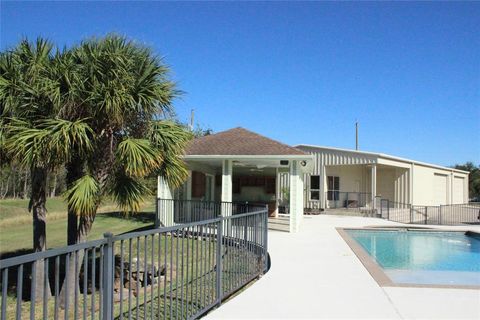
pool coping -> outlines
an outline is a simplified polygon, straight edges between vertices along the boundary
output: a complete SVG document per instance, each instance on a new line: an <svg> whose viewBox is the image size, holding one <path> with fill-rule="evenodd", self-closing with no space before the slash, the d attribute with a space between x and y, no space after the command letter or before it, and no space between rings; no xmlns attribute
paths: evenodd
<svg viewBox="0 0 480 320"><path fill-rule="evenodd" d="M455 289L468 289L479 290L480 286L474 285L451 285L429 284L421 284L399 283L393 282L383 270L383 269L356 240L349 235L346 230L366 230L387 231L391 231L397 229L418 229L424 231L428 231L425 229L421 228L397 226L398 227L384 227L386 228L378 227L350 228L337 227L336 230L341 237L346 243L380 287L397 287L420 288L432 288ZM461 232L468 233L464 231L439 229L427 229L432 232Z"/></svg>

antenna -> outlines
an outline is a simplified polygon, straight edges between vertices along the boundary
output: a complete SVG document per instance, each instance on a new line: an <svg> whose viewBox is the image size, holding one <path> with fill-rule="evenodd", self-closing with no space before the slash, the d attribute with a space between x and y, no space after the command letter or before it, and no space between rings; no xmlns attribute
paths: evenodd
<svg viewBox="0 0 480 320"><path fill-rule="evenodd" d="M193 130L194 126L194 109L191 109L191 113L190 126L190 130Z"/></svg>
<svg viewBox="0 0 480 320"><path fill-rule="evenodd" d="M356 142L355 147L357 151L358 149L358 122L356 119L355 126L355 134Z"/></svg>

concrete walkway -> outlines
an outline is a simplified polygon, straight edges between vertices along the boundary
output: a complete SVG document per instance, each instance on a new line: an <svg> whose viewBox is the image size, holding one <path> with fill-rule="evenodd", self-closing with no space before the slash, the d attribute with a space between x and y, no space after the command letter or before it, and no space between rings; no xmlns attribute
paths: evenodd
<svg viewBox="0 0 480 320"><path fill-rule="evenodd" d="M337 232L334 227L360 227L370 225L395 225L395 223L375 218L349 217L321 215L322 216L305 216L300 232L293 234L273 231L269 232L269 250L272 261L272 267L268 273L246 290L207 315L207 319L277 319L281 318L366 319L480 319L480 290L380 287L378 285ZM472 226L477 232L480 228Z"/></svg>

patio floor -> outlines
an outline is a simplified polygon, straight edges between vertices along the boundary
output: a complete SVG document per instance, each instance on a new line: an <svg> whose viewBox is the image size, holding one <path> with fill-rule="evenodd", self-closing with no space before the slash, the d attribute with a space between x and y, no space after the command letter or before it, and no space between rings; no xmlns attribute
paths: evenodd
<svg viewBox="0 0 480 320"><path fill-rule="evenodd" d="M370 225L400 225L395 223L375 218L352 217L322 215L318 216L305 216L300 232L293 234L273 231L269 231L269 250L272 262L270 271L247 289L206 316L209 319L309 318L390 319L447 319L480 319L480 290L423 288L380 287L371 276L337 232L334 227L360 227ZM480 231L480 227L472 226L467 229Z"/></svg>

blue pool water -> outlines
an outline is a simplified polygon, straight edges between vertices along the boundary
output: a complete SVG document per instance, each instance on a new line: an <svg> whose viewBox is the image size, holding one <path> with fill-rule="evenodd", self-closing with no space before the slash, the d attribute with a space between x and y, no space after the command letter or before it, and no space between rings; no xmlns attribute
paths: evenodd
<svg viewBox="0 0 480 320"><path fill-rule="evenodd" d="M382 268L392 281L398 283L421 284L469 285L480 286L480 237L466 235L462 232L415 231L397 230L356 230L347 230L351 237L357 241Z"/></svg>

